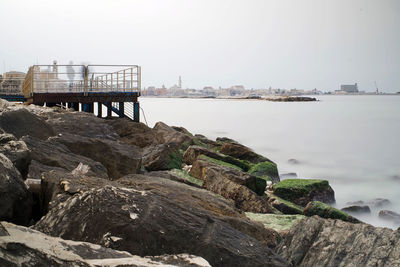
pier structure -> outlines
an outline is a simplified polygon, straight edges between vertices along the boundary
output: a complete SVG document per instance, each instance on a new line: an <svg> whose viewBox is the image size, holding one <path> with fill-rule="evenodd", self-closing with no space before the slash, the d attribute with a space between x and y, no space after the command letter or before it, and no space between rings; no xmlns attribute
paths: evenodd
<svg viewBox="0 0 400 267"><path fill-rule="evenodd" d="M94 113L99 117L110 117L114 115L121 117L127 117L139 123L139 103L138 98L141 92L141 67L136 65L57 65L55 61L53 65L34 65L30 67L23 81L20 86L20 94L11 94L6 92L0 97L12 101L21 101L27 104L45 105L49 107L60 105L79 111Z"/></svg>

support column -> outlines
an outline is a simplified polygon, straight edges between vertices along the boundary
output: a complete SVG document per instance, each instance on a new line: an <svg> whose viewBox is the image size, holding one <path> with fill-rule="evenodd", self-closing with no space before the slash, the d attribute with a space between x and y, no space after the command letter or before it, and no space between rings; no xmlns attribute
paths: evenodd
<svg viewBox="0 0 400 267"><path fill-rule="evenodd" d="M133 118L134 122L139 122L140 118L139 115L139 111L140 105L139 107L139 102L134 102L133 105Z"/></svg>
<svg viewBox="0 0 400 267"><path fill-rule="evenodd" d="M106 103L107 109L107 117L111 118L112 116L112 109L111 108L112 102L108 102Z"/></svg>
<svg viewBox="0 0 400 267"><path fill-rule="evenodd" d="M124 102L119 102L119 114L120 112L119 117L121 118L125 116L124 113Z"/></svg>
<svg viewBox="0 0 400 267"><path fill-rule="evenodd" d="M98 102L98 115L96 115L100 118L102 118L102 102Z"/></svg>
<svg viewBox="0 0 400 267"><path fill-rule="evenodd" d="M71 105L71 109L72 107L75 111L79 111L79 102L73 102L69 104Z"/></svg>
<svg viewBox="0 0 400 267"><path fill-rule="evenodd" d="M93 103L84 103L83 106L82 111L90 113L93 113Z"/></svg>

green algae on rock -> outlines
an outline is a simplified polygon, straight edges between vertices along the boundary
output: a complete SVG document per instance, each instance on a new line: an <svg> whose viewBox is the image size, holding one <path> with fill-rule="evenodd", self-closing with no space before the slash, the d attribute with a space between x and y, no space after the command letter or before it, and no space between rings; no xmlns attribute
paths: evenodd
<svg viewBox="0 0 400 267"><path fill-rule="evenodd" d="M267 161L263 162L261 162L257 164L251 166L251 167L248 171L250 174L255 175L264 179L268 181L276 182L280 182L277 166L275 163Z"/></svg>
<svg viewBox="0 0 400 267"><path fill-rule="evenodd" d="M179 169L172 169L171 172L173 174L190 182L198 185L201 186L203 185L203 181L192 176L187 172L183 170Z"/></svg>
<svg viewBox="0 0 400 267"><path fill-rule="evenodd" d="M271 228L277 231L278 232L286 231L290 230L291 227L299 221L305 218L306 218L306 216L300 215L283 215L269 214L265 214L246 212L246 216L250 219L254 221L260 222L267 228Z"/></svg>
<svg viewBox="0 0 400 267"><path fill-rule="evenodd" d="M362 222L353 217L345 212L332 207L327 204L324 203L319 201L315 201L308 203L308 204L303 211L304 215L309 216L317 215L323 218L330 219L338 219L349 222L354 223L358 223Z"/></svg>
<svg viewBox="0 0 400 267"><path fill-rule="evenodd" d="M277 196L301 206L306 206L308 202L316 200L317 201L321 201L325 203L335 203L334 192L327 180L307 179L287 179L278 183L273 186L273 193Z"/></svg>

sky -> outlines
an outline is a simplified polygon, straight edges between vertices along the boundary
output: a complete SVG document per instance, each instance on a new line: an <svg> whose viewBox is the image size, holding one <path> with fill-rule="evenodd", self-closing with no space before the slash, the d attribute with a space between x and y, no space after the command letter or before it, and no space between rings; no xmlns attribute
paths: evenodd
<svg viewBox="0 0 400 267"><path fill-rule="evenodd" d="M228 88L233 85L244 85L247 89L266 88L337 90L341 84L358 84L360 90L375 91L375 80L381 92L400 92L400 0L394 0L141 0L26 0L0 0L0 72L13 70L26 72L32 64L51 64L55 59L60 64L67 64L71 60L76 64L84 63L97 64L132 64L142 66L142 86L169 87L178 83L178 77L182 75L182 87L187 88L201 88L208 86Z"/></svg>

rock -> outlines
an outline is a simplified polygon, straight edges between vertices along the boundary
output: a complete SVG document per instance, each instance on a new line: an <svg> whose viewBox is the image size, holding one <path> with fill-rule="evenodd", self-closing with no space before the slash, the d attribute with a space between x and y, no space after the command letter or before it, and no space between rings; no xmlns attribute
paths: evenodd
<svg viewBox="0 0 400 267"><path fill-rule="evenodd" d="M389 210L381 210L378 215L379 215L379 217L385 220L391 221L400 226L400 214L397 213Z"/></svg>
<svg viewBox="0 0 400 267"><path fill-rule="evenodd" d="M342 208L341 210L348 213L356 213L354 214L363 213L371 213L369 206L361 206L353 205L355 206L350 206Z"/></svg>
<svg viewBox="0 0 400 267"><path fill-rule="evenodd" d="M300 215L285 215L269 214L265 214L253 213L247 212L246 215L250 219L255 221L260 222L268 229L268 228L276 230L279 233L284 235L287 234L291 227L301 220L307 218L306 216Z"/></svg>
<svg viewBox="0 0 400 267"><path fill-rule="evenodd" d="M10 159L21 174L24 179L26 179L29 169L29 165L31 161L31 152L26 145L25 142L17 140L12 134L2 133L0 136L0 153L4 154L8 158Z"/></svg>
<svg viewBox="0 0 400 267"><path fill-rule="evenodd" d="M300 164L300 162L296 159L290 159L289 158L288 163L293 164Z"/></svg>
<svg viewBox="0 0 400 267"><path fill-rule="evenodd" d="M305 206L308 202L313 201L320 201L326 203L335 203L334 193L333 189L329 186L329 182L325 180L307 179L287 179L273 185L273 193L277 196L301 206Z"/></svg>
<svg viewBox="0 0 400 267"><path fill-rule="evenodd" d="M0 99L0 111L6 110L10 105L11 105L13 104L3 99Z"/></svg>
<svg viewBox="0 0 400 267"><path fill-rule="evenodd" d="M55 134L51 126L38 116L29 112L27 109L22 108L20 109L4 112L0 114L0 127L6 132L14 135L15 137L20 138L26 135L42 140L46 139L51 136L54 136Z"/></svg>
<svg viewBox="0 0 400 267"><path fill-rule="evenodd" d="M156 136L153 130L142 123L134 122L129 119L124 118L118 119L107 120L107 123L113 127L113 128L119 136L121 141L128 144L134 145L141 148L147 147L156 144Z"/></svg>
<svg viewBox="0 0 400 267"><path fill-rule="evenodd" d="M359 206L366 205L373 208L379 208L390 205L391 203L388 199L380 198L376 198L371 200L366 201L362 201L348 202L345 204L350 205L357 205Z"/></svg>
<svg viewBox="0 0 400 267"><path fill-rule="evenodd" d="M29 169L29 178L41 179L41 173L52 170L61 170L63 169L69 172L73 171L77 166L81 163L90 167L87 175L91 175L104 178L108 178L107 169L99 162L84 156L72 153L66 146L58 142L57 143L57 138L50 138L45 141L26 136L21 139L24 141L31 151L32 163Z"/></svg>
<svg viewBox="0 0 400 267"><path fill-rule="evenodd" d="M215 164L206 159L203 155L197 159L190 170L190 174L195 177L204 181L203 187L228 199L234 200L236 207L244 211L263 213L273 212L273 209L264 197L261 197L254 192L250 188L257 188L256 177L250 175L241 171ZM265 188L265 183L262 188Z"/></svg>
<svg viewBox="0 0 400 267"><path fill-rule="evenodd" d="M193 140L191 137L184 133L182 133L169 126L162 122L157 122L153 128L153 131L159 144L173 143L177 144L180 149L186 150L190 145L194 144Z"/></svg>
<svg viewBox="0 0 400 267"><path fill-rule="evenodd" d="M65 145L72 153L84 156L101 163L107 168L108 177L112 179L117 179L127 174L133 173L137 173L140 171L141 163L141 156L140 152L136 147L111 140L96 138L89 138L87 137L69 134L64 134L60 137L57 137L56 141Z"/></svg>
<svg viewBox="0 0 400 267"><path fill-rule="evenodd" d="M345 212L332 207L322 202L316 201L311 201L313 202L309 202L303 211L303 214L307 216L312 216L317 215L323 218L330 219L338 219L349 222L354 223L360 223L360 221Z"/></svg>
<svg viewBox="0 0 400 267"><path fill-rule="evenodd" d="M280 181L279 173L278 172L277 165L274 163L267 161L263 162L261 162L254 165L249 169L248 173L249 173L256 176L261 177L266 180L271 181L274 183L276 183Z"/></svg>
<svg viewBox="0 0 400 267"><path fill-rule="evenodd" d="M51 170L42 174L41 184L40 191L40 211L42 215L46 214L50 210L52 206L56 205L60 202L63 202L71 196L81 192L84 192L93 188L99 188L109 184L108 180L100 178L87 176L84 175L76 176L74 174L63 171L59 171Z"/></svg>
<svg viewBox="0 0 400 267"><path fill-rule="evenodd" d="M220 152L226 155L228 155L235 158L248 161L254 164L255 164L266 161L273 162L268 159L254 152L249 148L245 146L238 143L234 143L226 142L227 143L223 143L222 148L221 146Z"/></svg>
<svg viewBox="0 0 400 267"><path fill-rule="evenodd" d="M178 145L174 143L169 143L167 144L162 144L151 146L144 148L143 153L143 165L147 171L168 170L176 168L181 170L182 166L182 153L179 149Z"/></svg>
<svg viewBox="0 0 400 267"><path fill-rule="evenodd" d="M273 194L269 193L268 194L268 201L272 206L272 207L276 209L284 214L303 214L303 208L291 202L278 197Z"/></svg>
<svg viewBox="0 0 400 267"><path fill-rule="evenodd" d="M209 139L203 135L199 134L195 134L194 137L209 148L217 148L221 147L221 144L215 141Z"/></svg>
<svg viewBox="0 0 400 267"><path fill-rule="evenodd" d="M31 219L33 202L31 193L28 190L20 174L9 159L0 153L0 220L10 221L17 224L28 225Z"/></svg>
<svg viewBox="0 0 400 267"><path fill-rule="evenodd" d="M365 224L354 224L338 220L328 220L313 216L313 217L302 220L292 227L284 240L278 245L277 252L291 264L294 266L400 266L400 231L396 231L386 228L380 228Z"/></svg>
<svg viewBox="0 0 400 267"><path fill-rule="evenodd" d="M196 145L193 145L188 147L183 156L183 162L187 164L193 164L200 155L204 155L208 157L234 165L245 171L248 171L250 167L249 164L244 161L240 160L237 159L230 156L227 156L204 147Z"/></svg>
<svg viewBox="0 0 400 267"><path fill-rule="evenodd" d="M99 118L94 115L95 114L84 112L63 112L57 113L53 112L48 114L46 122L51 125L55 132L58 136L68 134L80 136L90 138L100 138L104 140L110 140L114 141L118 140L119 136L111 125L109 125L105 119Z"/></svg>
<svg viewBox="0 0 400 267"><path fill-rule="evenodd" d="M119 187L108 186L98 189L93 189L73 196L50 210L48 214L36 224L35 228L51 235L76 240L87 241L112 247L142 256L147 255L173 254L185 252L202 256L213 266L283 266L287 265L274 252L255 239L242 232L238 231L228 223L223 221L223 217L220 212L234 212L227 204L222 205L229 209L223 209L219 205L227 202L214 198L211 202L210 193L193 194L200 189L163 179L161 183L155 183L156 177L149 178L137 175L118 179ZM114 242L109 243L109 235L116 237ZM202 198L203 194L208 194L209 198ZM220 207L217 214L217 207ZM131 187L122 187L124 185Z"/></svg>
<svg viewBox="0 0 400 267"><path fill-rule="evenodd" d="M296 173L283 173L285 174L280 174L280 178L288 179L291 178L298 178Z"/></svg>
<svg viewBox="0 0 400 267"><path fill-rule="evenodd" d="M79 242L48 236L38 231L4 222L0 222L0 263L5 266L106 266L164 266L165 263L169 266L201 266L203 267L210 266L207 261L200 257L187 254L168 255L145 257L135 256L127 252L114 250L97 245L85 242Z"/></svg>
<svg viewBox="0 0 400 267"><path fill-rule="evenodd" d="M217 137L216 140L219 143L229 143L238 144L238 142L234 140L227 137Z"/></svg>
<svg viewBox="0 0 400 267"><path fill-rule="evenodd" d="M192 176L187 172L183 170L177 169L171 169L173 170L163 171L154 171L146 173L146 175L151 176L160 177L179 182L183 183L200 188L202 188L203 182L203 181Z"/></svg>

